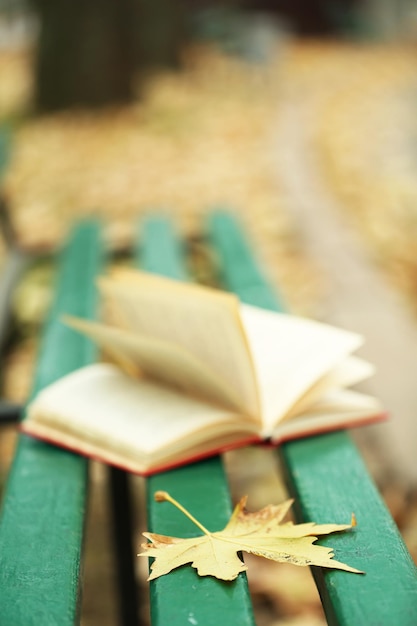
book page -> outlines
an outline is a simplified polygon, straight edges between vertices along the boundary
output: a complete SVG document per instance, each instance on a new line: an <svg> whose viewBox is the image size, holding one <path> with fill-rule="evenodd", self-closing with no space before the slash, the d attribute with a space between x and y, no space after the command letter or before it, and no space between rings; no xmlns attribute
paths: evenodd
<svg viewBox="0 0 417 626"><path fill-rule="evenodd" d="M312 435L339 429L344 429L383 420L387 416L377 399L371 396L354 391L344 389L330 392L315 403L306 412L296 416L290 420L286 420L276 425L272 433L272 440L276 443L308 435Z"/></svg>
<svg viewBox="0 0 417 626"><path fill-rule="evenodd" d="M137 380L143 373L159 382L179 389L186 394L203 399L212 404L216 404L224 408L240 412L244 411L241 400L216 372L212 372L207 366L185 350L175 344L130 332L126 330L87 320L66 316L64 319L67 324L88 336L96 343L111 360L120 366L122 370Z"/></svg>
<svg viewBox="0 0 417 626"><path fill-rule="evenodd" d="M361 345L362 339L359 335L300 317L276 313L241 304L241 314L245 330L247 334L258 378L264 422L264 435L268 436L275 424L282 420L295 404L313 385L357 348Z"/></svg>
<svg viewBox="0 0 417 626"><path fill-rule="evenodd" d="M100 280L99 285L105 303L117 319L117 323L136 334L175 344L202 363L231 389L248 415L259 417L259 399L255 373L250 351L239 315L239 304L237 298L231 294L191 284L173 281L159 276L126 269L119 269Z"/></svg>
<svg viewBox="0 0 417 626"><path fill-rule="evenodd" d="M239 415L209 405L146 380L135 381L114 366L107 364L97 364L82 368L66 376L44 389L29 406L27 418L23 422L22 429L29 434L47 438L59 444L85 452L95 450L103 459L114 459L116 455L126 463L134 458L138 471L161 461L166 457L172 460L173 455L181 456L186 449L188 456L193 456L194 446L198 452L203 442L209 441L212 447L243 436L254 438L257 426L242 421Z"/></svg>
<svg viewBox="0 0 417 626"><path fill-rule="evenodd" d="M284 420L290 419L311 407L315 401L320 400L325 393L333 390L342 389L362 382L373 375L375 370L374 366L368 362L356 356L348 356L344 361L337 365L322 377L307 390L305 394L300 397L286 414Z"/></svg>

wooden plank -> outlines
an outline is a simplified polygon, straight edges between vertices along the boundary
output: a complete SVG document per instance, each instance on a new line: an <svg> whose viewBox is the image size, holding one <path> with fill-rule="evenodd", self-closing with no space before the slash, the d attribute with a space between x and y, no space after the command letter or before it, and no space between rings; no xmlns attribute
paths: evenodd
<svg viewBox="0 0 417 626"><path fill-rule="evenodd" d="M344 575L334 570L325 571L315 567L313 571L329 624L345 626L356 624L387 626L414 626L417 622L417 573L416 568L390 515L365 467L354 443L346 432L339 432L287 444L282 450L283 465L287 468L289 489L297 498L299 519L345 523L354 511L357 518L358 527L354 533L336 536L321 541L322 545L330 545L335 549L336 557L366 572L365 576Z"/></svg>
<svg viewBox="0 0 417 626"><path fill-rule="evenodd" d="M289 489L296 499L298 519L306 521L346 523L354 511L359 524L356 531L325 539L321 542L335 547L336 558L365 571L365 577L342 572L312 568L329 624L343 626L361 625L372 626L411 626L417 624L417 571L398 531L362 461L356 447L346 432L339 432L288 443L279 450ZM219 212L209 221L209 237L220 257L225 286L236 292L243 302L260 306L264 305L264 296L258 299L256 284L247 285L242 278L241 253L245 256L245 266L250 274L257 277L258 285L261 294L272 290L259 265L250 250L250 245L237 223L227 214Z"/></svg>
<svg viewBox="0 0 417 626"><path fill-rule="evenodd" d="M11 131L9 126L5 124L1 124L0 127L0 187L5 173L10 160L11 146Z"/></svg>
<svg viewBox="0 0 417 626"><path fill-rule="evenodd" d="M238 624L242 626L253 626L254 621L245 574L240 575L235 583L229 584L208 577L200 578L194 569L188 566L172 572L168 575L151 582L151 609L153 626L196 624L200 626L217 626L221 624ZM154 476L147 480L148 500L148 527L153 532L182 537L188 537L201 534L189 520L167 503L154 503L154 493L158 490L166 490L192 512L210 530L220 530L227 523L232 510L229 491L221 459L217 457ZM143 229L142 244L138 260L143 269L182 279L186 276L181 248L169 222L156 218L145 222Z"/></svg>
<svg viewBox="0 0 417 626"><path fill-rule="evenodd" d="M182 242L175 232L171 223L168 218L158 217L143 220L139 225L138 234L138 245L136 248L135 264L148 272L162 274L167 277L178 280L188 281L189 277L187 273L185 261L185 254Z"/></svg>
<svg viewBox="0 0 417 626"><path fill-rule="evenodd" d="M20 436L14 462L11 469L4 499L0 529L0 623L5 626L71 626L78 621L80 593L79 583L87 484L87 462L79 456L34 440L26 436ZM62 324L58 318L64 312L90 317L94 316L96 305L94 278L101 267L102 252L97 224L89 222L77 227L62 256L58 278L56 297L44 334L35 377L34 392L76 368L93 361L97 351L91 342Z"/></svg>
<svg viewBox="0 0 417 626"><path fill-rule="evenodd" d="M219 268L219 278L228 289L235 292L241 297L243 293L246 302L255 304L260 307L271 310L284 310L284 304L282 296L276 291L272 290L265 279L263 270L255 260L246 240L240 225L228 212L215 212L209 222L209 235L221 261Z"/></svg>

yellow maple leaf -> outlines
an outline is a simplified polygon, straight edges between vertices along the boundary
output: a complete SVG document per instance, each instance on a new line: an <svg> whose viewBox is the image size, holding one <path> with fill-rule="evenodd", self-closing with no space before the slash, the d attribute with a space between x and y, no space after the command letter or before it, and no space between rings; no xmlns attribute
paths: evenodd
<svg viewBox="0 0 417 626"><path fill-rule="evenodd" d="M222 531L210 532L166 492L156 492L155 497L156 501L169 501L178 508L204 532L202 536L184 539L149 533L143 533L150 543L141 546L146 550L137 556L155 557L148 580L154 579L165 574L178 567L190 563L195 568L200 576L210 575L223 580L232 580L247 568L239 557L238 552L243 551L277 561L291 563L302 566L313 565L344 570L355 573L364 573L347 565L333 559L333 549L313 544L319 536L351 529L354 524L341 525L335 524L325 524L317 525L313 523L294 524L291 522L281 523L294 501L289 500L279 505L269 505L254 513L247 512L245 508L247 497L242 498L235 508L230 520Z"/></svg>

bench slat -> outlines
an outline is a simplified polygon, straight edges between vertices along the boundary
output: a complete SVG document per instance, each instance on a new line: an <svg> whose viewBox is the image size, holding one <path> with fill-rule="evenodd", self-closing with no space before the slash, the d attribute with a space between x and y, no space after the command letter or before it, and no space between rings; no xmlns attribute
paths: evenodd
<svg viewBox="0 0 417 626"><path fill-rule="evenodd" d="M313 570L329 624L343 626L361 625L396 626L411 626L417 623L417 573L416 568L390 515L366 469L354 444L346 432L338 432L284 444L278 452L285 470L288 486L298 505L297 518L304 521L347 523L353 510L359 523L356 535L344 534L321 540L335 548L336 558L366 571L365 577L332 570L325 571L319 568ZM261 306L271 303L266 295L273 290L252 254L244 233L232 217L219 211L209 222L208 229L210 241L219 253L225 287L234 291L246 303ZM251 283L245 280L246 275L253 277ZM245 259L243 273L241 257ZM277 300L276 311L281 308Z"/></svg>
<svg viewBox="0 0 417 626"><path fill-rule="evenodd" d="M288 482L291 490L298 497L301 518L322 522L326 521L347 522L353 510L358 520L358 533L354 539L348 535L333 536L322 541L323 545L331 545L335 549L336 557L366 572L366 576L353 576L332 570L325 572L315 567L313 572L318 586L329 623L346 626L357 624L385 626L414 626L417 622L417 570L390 515L366 469L354 443L346 432L338 432L288 444L282 448L283 463L288 469Z"/></svg>
<svg viewBox="0 0 417 626"><path fill-rule="evenodd" d="M209 220L208 227L210 242L216 252L220 261L219 278L228 289L238 294L242 300L273 311L284 310L284 303L282 297L277 291L272 290L265 280L259 264L255 262L253 254L246 240L239 223L227 212L216 211Z"/></svg>
<svg viewBox="0 0 417 626"><path fill-rule="evenodd" d="M153 626L196 624L200 626L217 626L221 624L238 624L242 626L253 626L254 620L245 575L241 574L235 584L229 585L209 577L200 578L192 567L184 567L151 582L151 609ZM196 516L208 529L219 530L226 525L232 511L229 491L221 459L217 457L206 461L159 474L148 479L148 526L152 532L182 537L186 537L201 534L191 522L168 503L155 503L153 497L156 490L167 490ZM156 218L146 221L142 230L142 246L137 259L143 269L185 280L186 274L181 248L169 222Z"/></svg>
<svg viewBox="0 0 417 626"><path fill-rule="evenodd" d="M7 125L3 124L0 127L0 184L3 182L3 178L8 165L9 164L11 148L11 130Z"/></svg>
<svg viewBox="0 0 417 626"><path fill-rule="evenodd" d="M0 623L5 626L72 626L78 621L79 603L79 579L87 484L87 462L81 457L21 435L4 497L0 530ZM97 351L90 341L60 323L59 317L63 312L90 317L94 316L96 301L94 278L101 267L102 253L98 226L93 223L85 223L77 228L62 256L55 301L45 329L35 378L34 393L61 376L78 367L93 361Z"/></svg>

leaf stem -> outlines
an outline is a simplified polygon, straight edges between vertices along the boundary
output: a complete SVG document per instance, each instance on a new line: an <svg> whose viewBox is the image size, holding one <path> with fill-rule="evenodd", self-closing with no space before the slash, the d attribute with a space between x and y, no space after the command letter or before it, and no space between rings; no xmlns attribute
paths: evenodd
<svg viewBox="0 0 417 626"><path fill-rule="evenodd" d="M191 514L176 500L167 492L163 491L157 491L154 495L155 500L158 502L168 501L172 504L178 509L187 517L199 528L203 531L203 533L207 535L211 535L210 531L209 531Z"/></svg>

